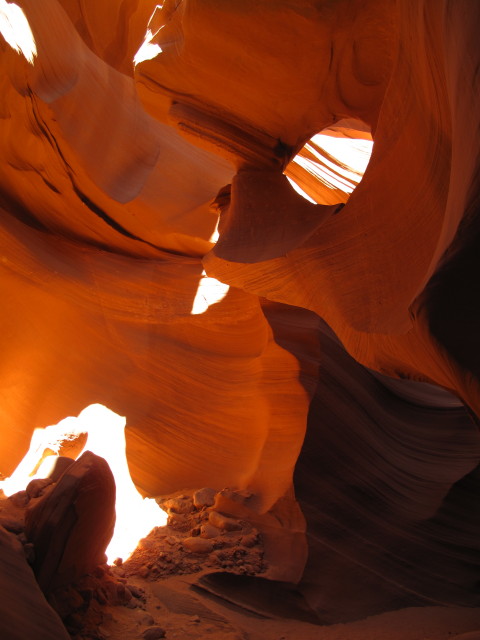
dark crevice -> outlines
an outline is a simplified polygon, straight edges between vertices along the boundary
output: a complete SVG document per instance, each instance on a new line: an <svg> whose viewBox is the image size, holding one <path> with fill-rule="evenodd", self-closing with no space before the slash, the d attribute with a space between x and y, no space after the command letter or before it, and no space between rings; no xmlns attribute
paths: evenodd
<svg viewBox="0 0 480 640"><path fill-rule="evenodd" d="M17 220L30 227L39 231L48 232L48 228L22 203L18 199L11 195L0 191L0 208L17 219Z"/></svg>
<svg viewBox="0 0 480 640"><path fill-rule="evenodd" d="M75 193L85 206L87 206L93 213L99 217L111 227L123 235L131 239L138 240L144 242L142 239L127 230L97 205L75 185L74 181L72 179L72 186Z"/></svg>

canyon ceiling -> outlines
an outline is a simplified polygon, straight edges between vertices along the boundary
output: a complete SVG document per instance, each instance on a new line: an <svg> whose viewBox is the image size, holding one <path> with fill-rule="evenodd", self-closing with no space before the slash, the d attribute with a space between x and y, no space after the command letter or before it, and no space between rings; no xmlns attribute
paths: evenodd
<svg viewBox="0 0 480 640"><path fill-rule="evenodd" d="M133 480L144 495L159 495L206 486L246 490L249 513L263 523L272 579L295 582L322 622L338 622L413 604L479 605L480 373L479 223L480 5L473 0L169 0L41 0L0 1L0 61L0 287L2 306L0 325L0 472L9 476L27 451L33 430L77 414L97 402L126 417L127 458ZM331 140L374 145L363 178L320 144L319 133ZM29 28L15 41L14 15ZM288 178L292 178L310 199L296 192ZM320 175L337 177L332 185Z"/></svg>

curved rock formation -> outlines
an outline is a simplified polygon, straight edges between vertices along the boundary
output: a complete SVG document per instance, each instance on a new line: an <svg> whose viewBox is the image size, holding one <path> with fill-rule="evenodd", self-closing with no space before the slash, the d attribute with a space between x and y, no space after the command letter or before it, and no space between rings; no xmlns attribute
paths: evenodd
<svg viewBox="0 0 480 640"><path fill-rule="evenodd" d="M126 418L127 455L133 479L145 495L202 487L248 489L253 495L248 508L281 520L286 501L293 506L292 477L298 459L295 488L306 518L310 555L299 587L322 622L348 620L405 605L431 603L478 604L478 481L479 343L480 309L475 287L478 270L479 138L478 35L480 10L472 0L232 1L99 2L18 0L17 4L2 2L0 17L20 7L34 40L15 40L15 28L1 39L0 166L2 331L0 470L8 476L27 450L32 431L100 402ZM358 174L313 138L321 132L333 139L374 140L372 157L358 187ZM403 389L402 380L438 385L450 393L434 400L428 386ZM291 187L287 175L315 202L308 202ZM400 380L392 388L369 371ZM298 579L304 569L299 561L286 578Z"/></svg>
<svg viewBox="0 0 480 640"><path fill-rule="evenodd" d="M49 593L60 587L64 587L78 580L104 562L106 547L112 536L115 522L115 481L112 473L105 460L87 451L65 471L52 490L26 511L25 522L25 533L29 541L33 543L35 550L35 559L33 567L38 582L44 593Z"/></svg>
<svg viewBox="0 0 480 640"><path fill-rule="evenodd" d="M13 640L22 640L29 637L34 637L40 640L68 640L69 636L56 613L50 608L34 578L30 568L26 563L22 546L14 536L0 527L0 562L2 579L2 617L0 628L4 637Z"/></svg>

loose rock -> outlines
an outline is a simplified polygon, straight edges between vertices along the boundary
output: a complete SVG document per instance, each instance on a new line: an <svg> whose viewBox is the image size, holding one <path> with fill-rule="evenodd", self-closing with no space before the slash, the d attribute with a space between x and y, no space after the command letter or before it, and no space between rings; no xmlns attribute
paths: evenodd
<svg viewBox="0 0 480 640"><path fill-rule="evenodd" d="M191 513L194 507L192 501L189 497L184 498L172 498L167 500L162 504L162 508L176 514L184 514Z"/></svg>
<svg viewBox="0 0 480 640"><path fill-rule="evenodd" d="M255 531L246 535L242 536L241 540L241 544L245 547L249 548L254 547L258 540L258 535Z"/></svg>
<svg viewBox="0 0 480 640"><path fill-rule="evenodd" d="M149 576L150 571L148 567L144 565L139 569L138 573L141 577L145 578Z"/></svg>
<svg viewBox="0 0 480 640"><path fill-rule="evenodd" d="M240 530L242 527L238 520L228 517L215 511L211 511L209 514L209 521L211 525L220 529L227 531L231 531Z"/></svg>
<svg viewBox="0 0 480 640"><path fill-rule="evenodd" d="M153 544L140 544L130 558L123 563L125 579L129 581L132 576L139 575L149 581L155 581L167 576L196 573L207 567L222 567L239 574L258 574L266 570L263 561L263 546L257 530L247 521L225 515L220 511L202 507L189 513L179 514L170 513L170 518L175 520L175 526L169 521L167 527L155 527L146 538ZM163 506L170 500L191 501L191 496L183 495L176 495L169 498L157 498L158 503ZM219 496L213 490L208 490L211 498ZM117 580L119 567L115 567L113 571ZM145 593L141 597L137 602L145 602ZM214 526L209 518L223 527ZM244 569L247 563L252 567L248 570ZM136 598L135 592L131 589L132 595Z"/></svg>
<svg viewBox="0 0 480 640"><path fill-rule="evenodd" d="M129 590L134 598L142 598L144 595L144 591L140 588L136 586L131 584L127 584L126 586Z"/></svg>
<svg viewBox="0 0 480 640"><path fill-rule="evenodd" d="M209 539L217 537L222 532L218 528L209 523L205 523L207 524L202 525L200 529L200 536L203 538Z"/></svg>
<svg viewBox="0 0 480 640"><path fill-rule="evenodd" d="M149 627L154 625L155 623L154 619L150 614L143 612L139 611L140 615L139 624L142 624Z"/></svg>
<svg viewBox="0 0 480 640"><path fill-rule="evenodd" d="M145 640L158 640L165 637L166 633L162 627L157 626L153 626L145 630L142 635Z"/></svg>
<svg viewBox="0 0 480 640"><path fill-rule="evenodd" d="M188 537L183 540L183 546L189 551L193 553L210 553L213 549L213 543L209 540L204 538L196 537Z"/></svg>
<svg viewBox="0 0 480 640"><path fill-rule="evenodd" d="M203 488L193 493L193 502L194 506L198 509L205 507L213 506L215 501L215 497L216 493L214 489L208 488Z"/></svg>

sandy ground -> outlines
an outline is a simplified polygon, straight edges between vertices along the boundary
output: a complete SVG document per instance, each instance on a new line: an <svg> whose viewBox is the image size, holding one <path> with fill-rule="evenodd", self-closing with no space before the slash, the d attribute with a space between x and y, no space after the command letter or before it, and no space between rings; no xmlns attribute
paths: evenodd
<svg viewBox="0 0 480 640"><path fill-rule="evenodd" d="M71 630L73 640L155 640L164 636L168 640L450 640L459 636L458 640L480 640L480 608L438 607L410 608L374 616L351 623L326 626L312 623L312 614L295 591L283 585L269 581L262 577L267 568L264 562L261 534L247 522L213 518L207 505L192 507L191 496L177 496L169 506L169 526L157 528L141 542L131 558L114 566L98 568L96 576L91 577L89 604L86 614L82 598L78 599L83 611L77 632ZM22 541L23 507L17 507L9 500L0 500L0 521ZM84 593L84 586L78 587L77 594Z"/></svg>
<svg viewBox="0 0 480 640"><path fill-rule="evenodd" d="M410 608L375 616L355 622L324 627L286 618L268 618L191 587L191 577L170 577L154 582L147 582L139 577L131 581L145 591L145 608L132 610L125 607L108 607L107 618L101 629L110 640L132 640L141 638L144 631L154 624L165 629L167 639L174 640L446 640L467 632L478 630L478 634L464 640L480 640L480 609L471 609L447 607Z"/></svg>

